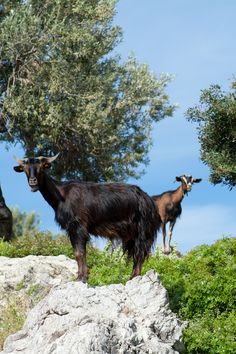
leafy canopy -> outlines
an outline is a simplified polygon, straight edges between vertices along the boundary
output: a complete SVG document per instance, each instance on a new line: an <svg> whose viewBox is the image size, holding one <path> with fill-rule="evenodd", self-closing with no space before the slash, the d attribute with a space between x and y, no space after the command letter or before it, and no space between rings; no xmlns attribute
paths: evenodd
<svg viewBox="0 0 236 354"><path fill-rule="evenodd" d="M202 91L200 98L200 105L189 109L187 112L188 119L193 122L198 122L198 134L201 147L201 160L208 165L210 169L210 179L213 184L222 183L232 188L236 186L236 82L234 79L230 92L224 92L219 85L213 85L208 89Z"/></svg>
<svg viewBox="0 0 236 354"><path fill-rule="evenodd" d="M136 171L139 165L148 163L147 154L150 148L152 123L172 114L174 107L169 104L169 98L165 91L170 79L169 75L163 74L158 78L150 72L147 65L137 63L133 56L124 63L114 50L122 38L121 28L113 24L116 0L48 0L43 2L39 0L1 0L0 17L0 60L1 140L10 144L21 144L27 156L31 154L49 155L60 152L60 158L53 171L54 175L61 177L78 177L84 180L124 180L127 176L139 177L142 171Z"/></svg>

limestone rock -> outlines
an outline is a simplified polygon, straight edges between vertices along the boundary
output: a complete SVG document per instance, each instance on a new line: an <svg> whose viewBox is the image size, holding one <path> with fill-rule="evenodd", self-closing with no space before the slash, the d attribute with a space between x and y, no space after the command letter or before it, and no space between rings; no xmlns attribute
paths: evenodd
<svg viewBox="0 0 236 354"><path fill-rule="evenodd" d="M70 281L76 278L77 268L76 261L72 260L65 256L61 255L56 257L52 256L33 256L31 255L23 258L16 258L0 257L0 318L9 304L9 303L20 304L26 313L31 309L34 304L46 296L46 295L53 286Z"/></svg>
<svg viewBox="0 0 236 354"><path fill-rule="evenodd" d="M16 289L21 284L25 288L37 283L43 285L58 285L62 282L72 280L72 278L76 276L77 268L76 262L63 255L57 256L35 256L31 255L23 258L16 258L0 257L0 287L1 293L7 291Z"/></svg>
<svg viewBox="0 0 236 354"><path fill-rule="evenodd" d="M142 354L146 353L153 354L167 354L178 353L183 350L182 331L184 326L170 310L166 290L162 285L158 275L153 271L149 271L146 275L134 278L125 285L121 284L97 287L91 287L80 282L69 282L65 284L55 285L47 296L34 307L29 313L22 330L8 337L5 342L2 354L36 354L124 354Z"/></svg>

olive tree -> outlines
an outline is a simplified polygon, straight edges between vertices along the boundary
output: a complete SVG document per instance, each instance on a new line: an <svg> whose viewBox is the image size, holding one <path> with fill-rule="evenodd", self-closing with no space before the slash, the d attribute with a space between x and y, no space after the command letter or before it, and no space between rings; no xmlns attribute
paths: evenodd
<svg viewBox="0 0 236 354"><path fill-rule="evenodd" d="M210 167L210 181L214 184L221 183L231 188L235 187L236 183L236 81L233 79L231 88L228 92L224 92L219 85L213 85L208 89L203 90L200 97L200 105L188 109L187 116L190 121L197 123L198 135L201 147L201 160Z"/></svg>
<svg viewBox="0 0 236 354"><path fill-rule="evenodd" d="M54 176L97 181L114 180L121 181L130 176L139 177L142 172L141 167L148 163L148 152L152 142L151 132L153 123L173 114L174 106L169 103L166 87L170 80L170 75L164 74L157 77L151 72L146 64L139 64L135 58L131 57L126 61L122 61L115 49L122 39L122 32L120 27L114 24L116 0L19 0L1 1L0 53L1 141L11 144L21 144L27 156L31 154L50 155L60 152L60 158L53 171Z"/></svg>

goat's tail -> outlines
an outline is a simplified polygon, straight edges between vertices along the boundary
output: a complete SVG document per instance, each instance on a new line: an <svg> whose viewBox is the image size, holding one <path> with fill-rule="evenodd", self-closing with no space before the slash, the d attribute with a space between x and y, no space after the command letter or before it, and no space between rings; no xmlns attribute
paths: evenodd
<svg viewBox="0 0 236 354"><path fill-rule="evenodd" d="M133 261L138 262L140 261L143 262L151 252L152 245L153 245L157 235L157 231L158 231L161 225L161 220L159 214L155 205L152 199L145 193L139 189L137 191L137 208L133 223L136 227L134 231L133 237L123 244L124 253L125 251L129 258L133 259Z"/></svg>

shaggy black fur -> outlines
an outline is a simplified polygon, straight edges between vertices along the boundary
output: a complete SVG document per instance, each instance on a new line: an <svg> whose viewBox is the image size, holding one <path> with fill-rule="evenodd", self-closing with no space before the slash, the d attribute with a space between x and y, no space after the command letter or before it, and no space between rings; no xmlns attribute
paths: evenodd
<svg viewBox="0 0 236 354"><path fill-rule="evenodd" d="M11 211L7 206L3 197L1 187L0 188L0 236L2 239L3 237L5 241L9 241L13 239L14 238L13 229L13 219Z"/></svg>
<svg viewBox="0 0 236 354"><path fill-rule="evenodd" d="M55 211L55 218L61 228L66 230L70 238L75 254L78 265L78 278L83 281L87 281L88 275L88 270L86 262L86 244L89 239L89 234L97 236L102 236L111 239L117 238L122 240L123 249L133 261L133 270L131 278L140 274L143 262L150 252L151 248L156 236L157 229L159 229L161 222L160 218L153 201L148 195L137 186L119 183L86 183L75 181L60 182L53 179L44 172L42 162L38 168L34 160L30 159L28 162L28 167L23 169L26 173L31 187L30 181L34 181L34 191L39 190L45 199ZM22 166L17 166L18 172L22 172ZM37 179L37 187L35 180L33 179Z"/></svg>

